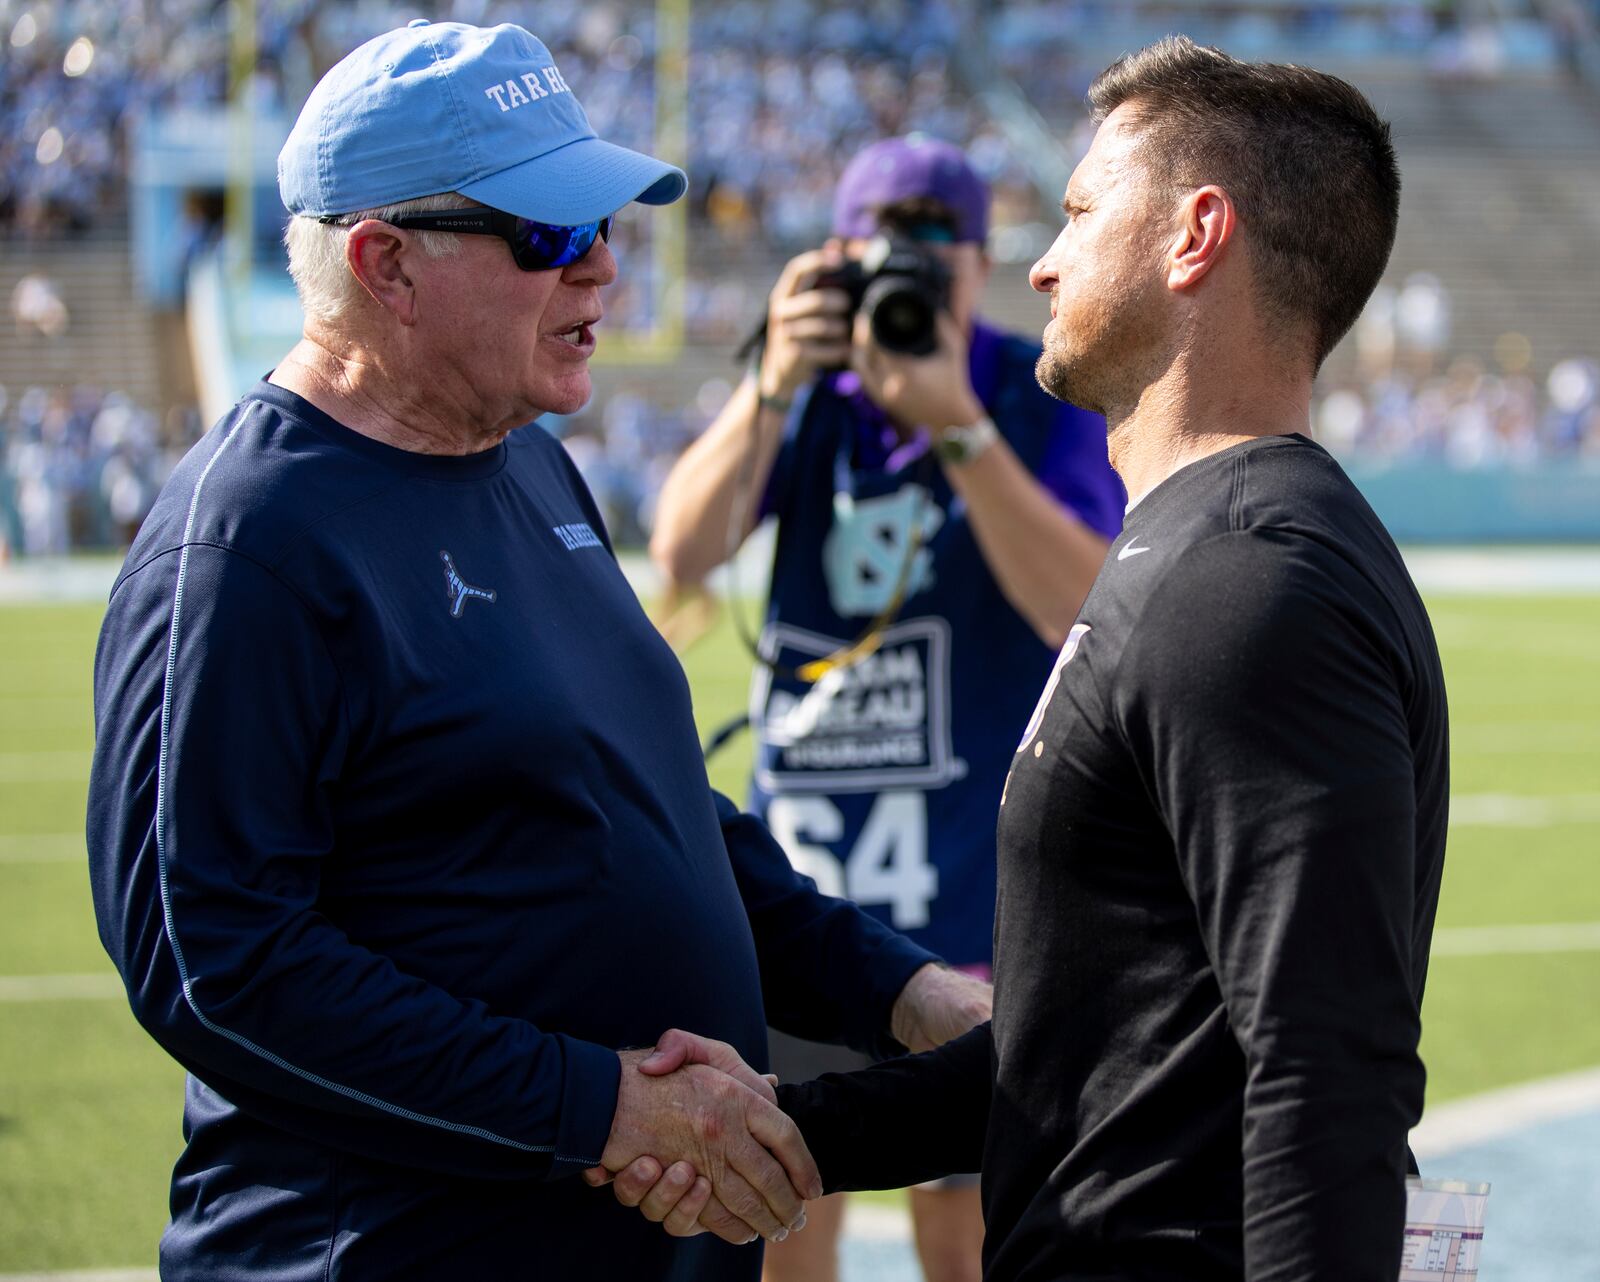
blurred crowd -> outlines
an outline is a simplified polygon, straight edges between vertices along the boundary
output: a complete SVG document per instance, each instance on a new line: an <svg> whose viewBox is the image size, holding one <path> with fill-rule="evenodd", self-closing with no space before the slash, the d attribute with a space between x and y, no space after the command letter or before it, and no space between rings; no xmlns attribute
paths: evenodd
<svg viewBox="0 0 1600 1282"><path fill-rule="evenodd" d="M655 504L666 475L682 450L706 427L733 390L728 380L708 378L690 404L679 408L664 407L639 388L621 388L570 419L546 424L558 433L597 501L615 545L627 547L643 546L653 528Z"/></svg>
<svg viewBox="0 0 1600 1282"><path fill-rule="evenodd" d="M956 64L991 64L1007 73L1055 128L1082 116L1081 97L1095 68L1077 53L1084 36L1112 31L1137 44L1170 28L1171 12L1100 0L733 0L690 6L686 160L696 177L694 217L732 240L789 248L815 243L824 231L834 167L867 141L916 128L962 143L997 189L1003 211L1013 201L1036 208L1025 168L1005 137L957 82ZM0 0L0 174L0 228L38 235L91 227L119 209L125 187L129 125L148 110L216 106L228 98L233 6L212 0ZM1492 70L1509 64L1540 29L1530 5L1507 0L1490 25L1463 20L1450 0L1357 6L1324 0L1316 3L1183 6L1184 23L1245 56L1305 41L1344 52L1401 52L1424 58L1437 71ZM649 145L656 131L657 7L653 0L444 0L426 7L434 20L522 23L551 45L601 135L634 146ZM253 68L242 90L263 113L291 114L320 71L360 41L411 18L418 6L399 0L256 0ZM1593 0L1551 0L1554 12L1584 19Z"/></svg>
<svg viewBox="0 0 1600 1282"><path fill-rule="evenodd" d="M1398 0L1377 4L1351 0L1306 0L1302 3L1220 3L1198 0L1130 6L1115 0L994 0L986 23L990 55L1048 120L1070 119L1099 66L1081 58L1082 46L1137 48L1178 27L1239 57L1299 61L1331 55L1362 59L1404 58L1437 77L1491 76L1565 57L1570 42L1593 29L1585 10L1600 14L1598 0L1506 0L1490 7L1465 0Z"/></svg>
<svg viewBox="0 0 1600 1282"><path fill-rule="evenodd" d="M700 273L696 262L754 262L756 280L780 258L824 240L837 168L868 141L916 129L962 144L995 189L998 225L1049 216L1012 145L960 83L954 63L964 28L960 10L946 0L737 0L694 5L686 76L684 163L695 177L688 208L695 248L684 285L683 313L691 341L732 342L752 323L764 290L735 275ZM221 104L228 96L229 6L204 0L0 0L0 173L0 234L42 237L90 229L118 219L125 204L130 130L142 113ZM613 0L581 5L572 0L446 0L428 8L435 20L525 24L552 48L600 135L636 149L659 149L657 112L673 109L657 92L658 12L653 0ZM416 5L389 0L334 4L311 0L258 0L254 71L244 92L262 115L290 117L318 74L350 47L415 15ZM631 267L607 305L618 328L647 329L655 322L662 266L648 248L654 219L620 220L614 248Z"/></svg>
<svg viewBox="0 0 1600 1282"><path fill-rule="evenodd" d="M1318 440L1342 458L1373 462L1441 462L1457 468L1513 467L1579 456L1600 461L1600 370L1593 361L1570 358L1555 364L1542 384L1523 372L1516 372L1461 356L1436 373L1423 375L1400 369L1370 381L1326 388L1316 404L1314 426Z"/></svg>
<svg viewBox="0 0 1600 1282"><path fill-rule="evenodd" d="M1398 285L1379 285L1351 335L1355 360L1345 372L1321 379L1313 424L1318 438L1337 454L1367 462L1438 461L1460 469L1511 466L1581 455L1600 459L1600 370L1593 361L1566 357L1552 365L1541 384L1530 372L1533 353L1526 337L1513 332L1500 335L1487 358L1459 354L1452 346L1452 303L1448 287L1429 273L1413 273Z"/></svg>
<svg viewBox="0 0 1600 1282"><path fill-rule="evenodd" d="M214 106L228 95L229 6L207 0L0 0L0 174L0 232L36 237L89 230L119 216L125 204L129 126L148 110ZM250 91L268 108L281 100L283 58L316 5L310 0L263 0L258 4L260 53Z"/></svg>
<svg viewBox="0 0 1600 1282"><path fill-rule="evenodd" d="M77 547L112 548L127 545L183 451L199 437L198 415L193 410L176 412L167 424L123 394L82 386L71 388L29 386L12 394L0 386L0 554L62 555Z"/></svg>
<svg viewBox="0 0 1600 1282"><path fill-rule="evenodd" d="M696 176L692 216L731 243L790 249L817 243L825 233L834 166L870 140L916 128L965 145L1004 198L1037 203L1016 155L957 81L951 63L964 27L957 9L943 0L737 0L693 7L688 73L687 165ZM86 229L118 213L126 183L129 126L144 112L221 104L229 95L230 6L201 0L0 0L0 173L0 229L39 236ZM578 4L573 0L447 0L429 7L433 19L488 24L513 20L535 31L553 50L601 136L646 149L656 140L657 8L641 0ZM416 5L392 0L332 4L313 0L258 0L254 71L244 91L262 114L291 115L319 72L361 41L413 17Z"/></svg>
<svg viewBox="0 0 1600 1282"><path fill-rule="evenodd" d="M1374 379L1348 378L1323 388L1313 408L1316 438L1345 461L1403 463L1430 462L1461 468L1512 467L1582 457L1600 463L1600 365L1574 357L1557 363L1543 379L1459 356L1434 372L1400 364ZM26 387L13 396L0 387L0 553L59 554L80 547L115 547L127 544L169 472L203 428L194 409L172 413L165 422L119 393L94 389ZM660 486L679 453L707 425L733 389L729 379L708 378L686 406L662 406L641 386L620 389L572 418L551 423L586 478L618 546L639 547L648 539Z"/></svg>
<svg viewBox="0 0 1600 1282"><path fill-rule="evenodd" d="M1370 382L1350 381L1323 388L1315 403L1313 427L1316 439L1348 464L1434 463L1465 469L1513 468L1581 456L1600 468L1600 366L1575 358L1559 362L1541 383L1525 373L1512 373L1459 357L1441 371L1426 375L1400 368ZM660 486L677 455L707 425L732 388L724 379L709 379L689 406L679 411L659 406L634 392L618 393L568 423L563 439L596 496L619 546L640 546L647 539Z"/></svg>
<svg viewBox="0 0 1600 1282"><path fill-rule="evenodd" d="M657 64L673 9L650 0L443 0L424 9L433 20L522 23L549 43L601 135L646 150L673 136L656 114L683 110L692 252L681 304L687 340L731 349L759 315L773 268L787 255L825 239L837 169L865 143L916 129L962 144L994 188L999 234L1056 223L1013 141L968 87L994 68L1006 74L1074 154L1088 144L1081 98L1095 70L1063 35L1118 23L1168 23L1171 14L1103 0L750 0L691 4L685 102L657 92ZM48 239L120 224L126 203L129 131L144 112L215 107L230 95L231 6L215 0L0 0L0 238ZM1600 457L1600 373L1592 362L1567 359L1536 380L1526 343L1509 334L1479 359L1461 358L1452 347L1449 291L1436 280L1417 276L1377 294L1355 333L1356 357L1327 378L1314 412L1318 436L1345 457L1488 467L1579 455ZM120 393L84 387L0 388L0 547L37 554L124 541L200 424L193 409L160 418ZM622 545L647 537L658 487L676 454L711 419L731 389L726 378L710 378L681 405L661 406L649 386L623 387L557 427L596 492ZM1419 52L1435 70L1468 65L1473 29L1446 2L1353 8L1329 3L1184 8L1239 53L1302 38ZM289 117L319 73L355 44L416 15L417 5L396 0L255 0L256 39L244 93L263 115ZM648 239L665 235L662 218L619 220L614 247L630 268L607 301L608 326L646 331L657 319L667 267ZM17 331L60 343L68 324L64 303L46 274L17 280L9 301ZM1600 0L1581 0L1585 22ZM1016 259L1043 247L1019 243Z"/></svg>

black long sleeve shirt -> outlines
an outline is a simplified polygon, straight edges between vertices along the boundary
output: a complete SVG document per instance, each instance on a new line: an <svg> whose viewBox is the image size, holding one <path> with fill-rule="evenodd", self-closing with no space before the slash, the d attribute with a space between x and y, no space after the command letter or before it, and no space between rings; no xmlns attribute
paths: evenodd
<svg viewBox="0 0 1600 1282"><path fill-rule="evenodd" d="M1083 609L1016 755L1000 811L994 1024L933 1053L781 1091L833 1188L887 1186L982 1162L990 1280L1393 1282L1401 1253L1407 1132L1421 1115L1420 1008L1446 835L1447 733L1443 680L1428 618L1391 539L1334 461L1306 438L1253 440L1181 469L1133 509Z"/></svg>

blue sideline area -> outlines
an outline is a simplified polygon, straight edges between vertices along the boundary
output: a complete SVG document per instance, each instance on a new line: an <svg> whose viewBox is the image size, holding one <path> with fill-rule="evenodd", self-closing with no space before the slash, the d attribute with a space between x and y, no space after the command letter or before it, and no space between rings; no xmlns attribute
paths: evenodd
<svg viewBox="0 0 1600 1282"><path fill-rule="evenodd" d="M1487 1213L1479 1282L1550 1282L1557 1279L1600 1279L1600 1115L1600 1111L1543 1122L1502 1138L1469 1145L1423 1162L1425 1176L1445 1178L1458 1176L1492 1184Z"/></svg>
<svg viewBox="0 0 1600 1282"><path fill-rule="evenodd" d="M909 1238L903 1241L864 1240L847 1238L844 1243L840 1282L920 1282L921 1276Z"/></svg>
<svg viewBox="0 0 1600 1282"><path fill-rule="evenodd" d="M1551 459L1514 467L1460 469L1429 462L1398 463L1385 466L1352 459L1343 461L1349 473L1399 544L1586 542L1600 541L1600 458Z"/></svg>
<svg viewBox="0 0 1600 1282"><path fill-rule="evenodd" d="M1463 1178L1492 1184L1478 1282L1555 1282L1562 1279L1600 1279L1600 1115L1599 1111L1540 1123L1508 1136L1437 1154L1422 1163L1423 1174L1431 1178ZM921 1276L909 1238L891 1239L877 1235L845 1238L841 1282L920 1282Z"/></svg>

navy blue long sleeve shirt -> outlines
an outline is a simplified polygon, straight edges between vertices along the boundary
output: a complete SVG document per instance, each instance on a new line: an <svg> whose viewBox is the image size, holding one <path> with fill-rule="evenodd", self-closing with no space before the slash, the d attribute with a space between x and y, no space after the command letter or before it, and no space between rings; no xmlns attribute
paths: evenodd
<svg viewBox="0 0 1600 1282"><path fill-rule="evenodd" d="M263 382L190 453L162 494L113 590L96 661L97 740L87 822L96 916L140 1022L192 1074L162 1264L165 1278L545 1277L755 1278L760 1251L674 1240L570 1176L599 1158L615 1111L620 1047L646 1045L672 1025L720 1038L763 1066L766 1019L807 1036L881 1045L895 994L929 956L795 874L765 831L708 788L681 668L645 618L610 552L596 508L561 447L534 426L472 457L417 456L356 435L287 390Z"/></svg>

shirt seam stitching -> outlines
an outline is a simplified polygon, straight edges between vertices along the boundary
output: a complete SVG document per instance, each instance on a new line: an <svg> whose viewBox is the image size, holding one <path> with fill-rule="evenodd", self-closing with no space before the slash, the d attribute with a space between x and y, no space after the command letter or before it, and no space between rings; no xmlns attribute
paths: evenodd
<svg viewBox="0 0 1600 1282"><path fill-rule="evenodd" d="M329 1150L330 1182L329 1231L328 1249L325 1258L323 1272L323 1282L331 1282L335 1249L338 1234L339 1206L338 1166L339 1158L337 1150Z"/></svg>
<svg viewBox="0 0 1600 1282"><path fill-rule="evenodd" d="M176 550L185 551L192 546L209 548L254 566L280 586L296 603L304 613L337 677L339 689L339 708L347 731L354 732L354 719L349 706L349 685L339 661L322 628L314 610L295 584L274 565L240 549L219 542L203 540L188 540Z"/></svg>
<svg viewBox="0 0 1600 1282"><path fill-rule="evenodd" d="M203 1012L192 991L192 982L175 927L175 917L170 894L166 853L165 827L168 816L166 800L174 680L182 618L182 601L190 546L199 546L190 541L204 483L243 425L236 424L202 471L192 492L173 598L160 721L154 829L164 932L176 965L185 1004L203 1028L284 1071L329 1092L410 1121L527 1152L554 1153L554 1145L534 1145L499 1135L484 1128L437 1118L383 1100L357 1088L345 1086L300 1067L237 1032L214 1022Z"/></svg>

